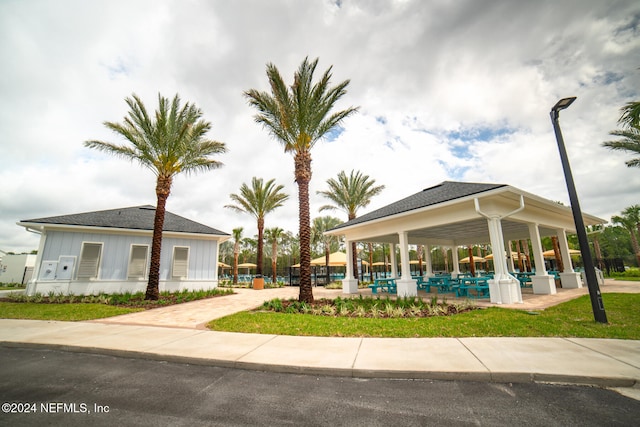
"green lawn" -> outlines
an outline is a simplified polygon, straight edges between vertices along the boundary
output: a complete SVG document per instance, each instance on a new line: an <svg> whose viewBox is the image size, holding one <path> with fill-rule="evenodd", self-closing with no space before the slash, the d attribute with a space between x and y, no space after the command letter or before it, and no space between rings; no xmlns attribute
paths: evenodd
<svg viewBox="0 0 640 427"><path fill-rule="evenodd" d="M607 326L594 322L588 295L533 314L524 311L494 307L450 316L402 319L394 318L357 318L335 317L304 314L292 314L256 311L239 313L212 321L207 325L211 329L221 331L287 335L379 337L501 337L570 337L640 339L640 294L603 294L603 299L609 322Z"/></svg>
<svg viewBox="0 0 640 427"><path fill-rule="evenodd" d="M131 308L114 306L96 303L49 304L43 303L26 303L0 302L0 318L11 319L52 320L69 321L79 321L103 318L126 314L145 310L141 308Z"/></svg>

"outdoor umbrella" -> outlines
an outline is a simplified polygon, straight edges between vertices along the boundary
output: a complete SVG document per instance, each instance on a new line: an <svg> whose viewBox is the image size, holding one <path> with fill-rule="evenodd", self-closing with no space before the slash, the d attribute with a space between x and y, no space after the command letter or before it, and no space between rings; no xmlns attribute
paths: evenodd
<svg viewBox="0 0 640 427"><path fill-rule="evenodd" d="M555 258L555 254L553 249L542 252L545 258ZM569 249L569 252L570 256L578 256L582 253L578 250L572 249Z"/></svg>
<svg viewBox="0 0 640 427"><path fill-rule="evenodd" d="M486 262L486 259L478 256L474 256L473 259L474 263L482 263ZM469 257L466 257L459 260L459 263L469 263L470 261Z"/></svg>

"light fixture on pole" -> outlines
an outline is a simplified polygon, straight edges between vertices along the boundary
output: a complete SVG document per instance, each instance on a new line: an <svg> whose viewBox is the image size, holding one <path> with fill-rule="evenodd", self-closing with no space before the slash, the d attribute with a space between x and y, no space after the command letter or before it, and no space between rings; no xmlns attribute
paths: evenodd
<svg viewBox="0 0 640 427"><path fill-rule="evenodd" d="M585 227L570 167L559 123L559 111L567 108L576 100L576 96L559 100L552 108L550 114L555 133L565 177L581 253L584 265L585 274L591 302L594 318L597 322L604 323L608 323L604 307L600 290L598 284L593 261L590 251Z"/></svg>

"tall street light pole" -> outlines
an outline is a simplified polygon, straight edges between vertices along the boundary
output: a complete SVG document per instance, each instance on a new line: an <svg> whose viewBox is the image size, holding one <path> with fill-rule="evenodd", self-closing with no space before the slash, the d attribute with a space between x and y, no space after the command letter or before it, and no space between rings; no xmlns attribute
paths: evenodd
<svg viewBox="0 0 640 427"><path fill-rule="evenodd" d="M552 108L550 113L555 133L563 168L568 191L582 257L584 265L586 279L595 321L602 323L608 323L603 303L601 294L596 277L594 264L590 251L585 227L566 151L559 123L559 111L568 107L575 101L576 97L560 99Z"/></svg>

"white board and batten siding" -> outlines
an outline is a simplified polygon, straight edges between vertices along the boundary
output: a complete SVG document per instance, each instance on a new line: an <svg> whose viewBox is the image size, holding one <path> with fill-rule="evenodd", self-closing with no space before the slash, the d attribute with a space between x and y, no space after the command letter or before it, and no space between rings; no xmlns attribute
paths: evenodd
<svg viewBox="0 0 640 427"><path fill-rule="evenodd" d="M144 291L148 277L151 247L151 236L132 233L115 234L111 233L76 232L48 230L42 251L40 274L27 289L28 294L52 292L82 294L93 294L103 292L131 292ZM164 237L162 245L160 275L160 289L174 291L185 289L209 289L217 286L217 272L218 244L217 240L174 237Z"/></svg>

